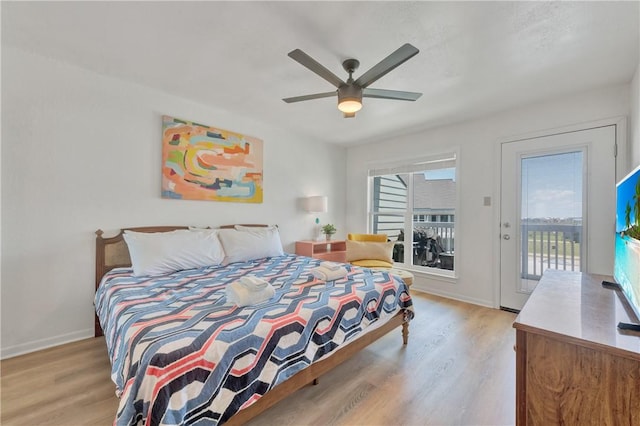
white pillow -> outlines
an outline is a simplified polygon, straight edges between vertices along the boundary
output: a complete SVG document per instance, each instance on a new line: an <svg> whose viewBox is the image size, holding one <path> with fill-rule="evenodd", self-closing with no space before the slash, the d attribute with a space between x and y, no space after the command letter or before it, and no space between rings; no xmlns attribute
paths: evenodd
<svg viewBox="0 0 640 426"><path fill-rule="evenodd" d="M225 255L216 230L177 230L169 232L147 233L125 231L124 235L129 251L135 276L156 275L162 275L181 270L212 266L221 264Z"/></svg>
<svg viewBox="0 0 640 426"><path fill-rule="evenodd" d="M229 263L246 261L268 257L279 256L284 254L279 234L278 227L248 227L236 225L235 229L222 229L218 231L218 235L222 243L226 256L225 263Z"/></svg>

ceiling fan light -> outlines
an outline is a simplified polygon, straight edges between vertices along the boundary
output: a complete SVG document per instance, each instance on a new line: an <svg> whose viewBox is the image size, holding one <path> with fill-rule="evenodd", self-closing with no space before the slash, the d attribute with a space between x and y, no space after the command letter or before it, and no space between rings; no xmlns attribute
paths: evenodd
<svg viewBox="0 0 640 426"><path fill-rule="evenodd" d="M338 94L338 109L342 112L348 114L352 114L358 111L362 108L362 89L358 87L351 84L346 84L339 87L337 92Z"/></svg>
<svg viewBox="0 0 640 426"><path fill-rule="evenodd" d="M362 108L362 104L360 100L356 98L344 98L339 101L338 109L344 113L354 113L358 111Z"/></svg>

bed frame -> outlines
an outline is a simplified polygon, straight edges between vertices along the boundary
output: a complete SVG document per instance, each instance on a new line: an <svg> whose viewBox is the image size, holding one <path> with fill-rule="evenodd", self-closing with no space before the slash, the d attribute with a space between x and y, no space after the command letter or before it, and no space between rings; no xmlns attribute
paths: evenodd
<svg viewBox="0 0 640 426"><path fill-rule="evenodd" d="M297 390L311 383L316 384L319 376L331 370L354 355L367 346L398 327L402 327L402 336L404 345L408 344L408 317L404 311L400 311L384 324L356 339L323 360L314 363L300 371L284 382L274 387L252 405L240 411L230 418L227 424L232 425L245 423L283 399ZM131 261L128 249L123 237L125 230L140 232L167 232L182 229L189 229L185 226L154 226L146 227L123 228L115 237L103 237L104 231L96 230L96 265L95 288L97 289L104 274L117 267L131 267ZM103 332L96 313L95 318L95 337L103 336ZM263 227L267 225L251 224L243 224L247 226ZM236 225L226 225L219 228L232 228Z"/></svg>

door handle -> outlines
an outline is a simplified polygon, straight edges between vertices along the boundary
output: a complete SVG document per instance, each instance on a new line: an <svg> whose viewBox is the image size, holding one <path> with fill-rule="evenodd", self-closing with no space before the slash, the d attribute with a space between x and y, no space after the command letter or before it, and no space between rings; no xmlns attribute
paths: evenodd
<svg viewBox="0 0 640 426"><path fill-rule="evenodd" d="M504 240L510 240L510 235L508 234L504 234L503 237Z"/></svg>

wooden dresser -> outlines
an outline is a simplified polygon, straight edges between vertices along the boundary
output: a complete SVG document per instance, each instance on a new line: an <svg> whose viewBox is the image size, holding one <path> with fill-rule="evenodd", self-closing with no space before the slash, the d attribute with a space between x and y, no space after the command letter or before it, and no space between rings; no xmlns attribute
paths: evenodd
<svg viewBox="0 0 640 426"><path fill-rule="evenodd" d="M620 331L616 328L618 321L633 322L616 291L601 286L601 281L608 277L561 271L547 271L513 324L516 329L516 425L640 425L640 333Z"/></svg>

